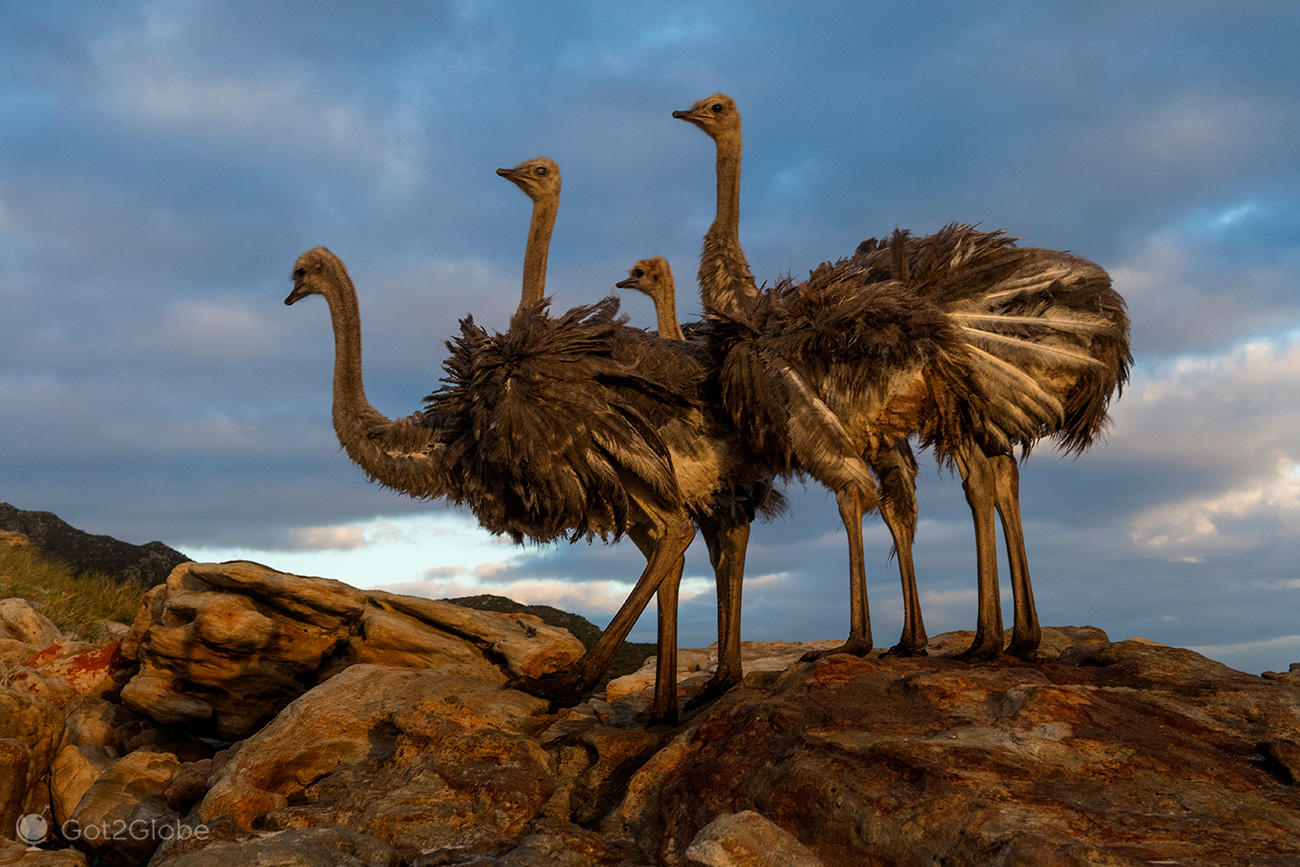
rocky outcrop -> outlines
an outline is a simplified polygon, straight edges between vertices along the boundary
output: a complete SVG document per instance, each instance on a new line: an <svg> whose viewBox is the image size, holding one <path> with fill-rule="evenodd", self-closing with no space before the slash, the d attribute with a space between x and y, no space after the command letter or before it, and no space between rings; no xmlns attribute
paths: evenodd
<svg viewBox="0 0 1300 867"><path fill-rule="evenodd" d="M109 536L88 534L69 525L51 512L21 510L8 503L0 503L0 530L19 535L45 555L69 564L78 572L106 574L118 581L136 581L150 586L162 582L175 567L190 558L156 540L139 546L120 541Z"/></svg>
<svg viewBox="0 0 1300 867"><path fill-rule="evenodd" d="M182 565L148 598L130 634L113 656L139 668L120 694L75 688L57 661L105 653L109 644L43 660L37 669L67 692L61 707L47 694L0 686L0 820L31 812L30 824L172 829L171 837L76 842L104 864L222 865L230 864L746 864L1279 864L1300 861L1300 669L1255 678L1187 651L1135 639L1116 642L1092 628L1046 629L1040 660L969 664L952 658L970 633L937 636L929 658L905 659L835 655L803 663L803 652L829 644L746 643L744 683L674 727L643 727L654 668L648 666L573 709L554 712L547 703L504 687L512 673L535 673L577 656L577 641L527 615L482 612L234 563ZM717 658L706 650L682 652L677 676L687 696L710 675Z"/></svg>
<svg viewBox="0 0 1300 867"><path fill-rule="evenodd" d="M584 649L572 636L529 615L502 615L468 610L448 603L376 591L362 591L335 580L289 575L250 562L219 564L184 563L147 596L122 652L139 660L139 671L122 690L123 702L163 724L184 725L229 741L249 735L297 696L354 663L373 663L430 668L458 667L496 685L512 674L537 675L557 668L581 655Z"/></svg>
<svg viewBox="0 0 1300 867"><path fill-rule="evenodd" d="M658 858L670 863L682 860L690 842L713 815L751 809L789 829L825 863L931 863L1127 863L1168 860L1186 863L1240 863L1282 854L1300 856L1300 793L1261 751L1261 743L1296 743L1300 736L1300 691L1296 686L1246 675L1184 650L1135 641L1111 643L1097 630L1059 630L1053 638L1061 653L1054 659L1033 664L1009 660L973 666L947 658L883 659L834 656L779 673L754 676L687 726L631 779L628 795L612 819Z"/></svg>

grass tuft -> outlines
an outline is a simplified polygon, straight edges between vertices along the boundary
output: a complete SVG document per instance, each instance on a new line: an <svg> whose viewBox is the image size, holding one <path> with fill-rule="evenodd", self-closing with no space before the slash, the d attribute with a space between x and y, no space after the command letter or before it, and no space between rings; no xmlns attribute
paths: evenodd
<svg viewBox="0 0 1300 867"><path fill-rule="evenodd" d="M78 574L67 564L43 556L29 547L0 546L0 598L23 598L57 625L60 630L80 640L94 641L104 636L103 620L131 624L148 587L135 582L120 583L103 574Z"/></svg>

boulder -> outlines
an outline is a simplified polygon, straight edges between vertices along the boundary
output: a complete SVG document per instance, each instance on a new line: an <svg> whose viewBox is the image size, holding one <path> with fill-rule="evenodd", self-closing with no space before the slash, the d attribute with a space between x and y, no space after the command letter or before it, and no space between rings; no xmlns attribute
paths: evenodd
<svg viewBox="0 0 1300 867"><path fill-rule="evenodd" d="M59 751L51 767L50 776L50 792L54 820L60 826L72 818L79 803L97 779L120 758L115 749L96 744L67 745Z"/></svg>
<svg viewBox="0 0 1300 867"><path fill-rule="evenodd" d="M122 648L123 655L139 659L139 670L121 692L124 703L166 725L186 725L222 739L235 740L249 735L298 695L357 662L433 668L455 666L498 684L510 675L544 673L580 657L584 648L569 634L526 614L509 615L469 610L449 603L376 591L365 592L334 580L291 575L246 561L221 564L186 563L176 568L165 584L149 592Z"/></svg>
<svg viewBox="0 0 1300 867"><path fill-rule="evenodd" d="M48 700L4 685L0 685L0 829L11 830L20 816L34 810L38 813L48 804L47 793L43 794L39 787L50 767L63 733L63 720L60 710Z"/></svg>
<svg viewBox="0 0 1300 867"><path fill-rule="evenodd" d="M474 669L410 669L363 664L352 666L294 701L263 729L242 743L221 769L197 811L205 824L227 816L246 829L306 828L333 823L385 841L404 857L445 845L487 851L521 832L540 812L553 793L549 755L529 732L544 723L545 702L479 678Z"/></svg>
<svg viewBox="0 0 1300 867"><path fill-rule="evenodd" d="M1300 792L1290 781L1277 748L1261 754L1260 744L1294 742L1300 729L1300 694L1295 687L1235 671L1191 652L1137 641L1106 642L1093 632L1051 636L1057 660L1028 663L1009 658L975 666L949 658L887 659L835 655L772 675L755 675L693 719L631 777L623 802L602 827L623 829L663 863L679 863L711 817L754 810L791 832L824 863L1130 863L1136 861L1227 863L1300 854Z"/></svg>
<svg viewBox="0 0 1300 867"><path fill-rule="evenodd" d="M109 863L127 865L144 863L181 818L167 807L162 796L180 764L175 756L168 753L137 751L114 761L100 773L78 801L70 819L61 825L66 836L79 847Z"/></svg>
<svg viewBox="0 0 1300 867"><path fill-rule="evenodd" d="M400 864L400 860L393 848L380 840L340 826L325 825L309 828L296 828L246 836L237 840L221 840L204 846L202 840L170 846L150 862L151 867L227 867L232 864L271 865L278 867L381 867Z"/></svg>
<svg viewBox="0 0 1300 867"><path fill-rule="evenodd" d="M824 867L823 862L802 845L794 835L752 810L720 816L701 829L685 852L685 863L691 867Z"/></svg>
<svg viewBox="0 0 1300 867"><path fill-rule="evenodd" d="M28 847L25 843L0 837L0 864L15 867L84 867L87 863L85 855L73 849L53 850L45 850Z"/></svg>
<svg viewBox="0 0 1300 867"><path fill-rule="evenodd" d="M64 638L56 625L25 600L17 598L7 598L0 601L0 638L22 642L40 648L44 648Z"/></svg>

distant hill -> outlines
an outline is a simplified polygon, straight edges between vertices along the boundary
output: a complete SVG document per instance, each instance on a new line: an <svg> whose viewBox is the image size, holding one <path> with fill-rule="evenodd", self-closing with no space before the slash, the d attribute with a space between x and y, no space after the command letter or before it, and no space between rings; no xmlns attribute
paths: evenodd
<svg viewBox="0 0 1300 867"><path fill-rule="evenodd" d="M153 541L143 545L133 545L105 535L93 535L74 528L50 512L21 510L8 503L0 503L0 530L22 533L33 546L49 557L65 562L78 572L105 574L120 582L133 581L151 586L163 582L174 567L191 559L161 542Z"/></svg>
<svg viewBox="0 0 1300 867"><path fill-rule="evenodd" d="M526 605L499 595L484 594L442 600L465 607L508 614L525 613L537 616L546 624L566 629L586 647L590 648L601 635L602 630L582 616L544 605ZM619 648L601 682L638 670L646 659L657 652L656 644L624 642Z"/></svg>

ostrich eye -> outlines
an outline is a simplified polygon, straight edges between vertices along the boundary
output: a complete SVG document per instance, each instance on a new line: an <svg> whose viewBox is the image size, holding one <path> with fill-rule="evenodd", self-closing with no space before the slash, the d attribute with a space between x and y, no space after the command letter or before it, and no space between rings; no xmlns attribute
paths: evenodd
<svg viewBox="0 0 1300 867"><path fill-rule="evenodd" d="M539 177L545 176L548 172L547 167L543 166L537 166L534 170L534 174Z"/></svg>
<svg viewBox="0 0 1300 867"><path fill-rule="evenodd" d="M639 279L644 276L644 271L640 268L634 268L631 272L631 276L635 278Z"/></svg>
<svg viewBox="0 0 1300 867"><path fill-rule="evenodd" d="M303 267L299 267L294 270L292 274L292 279L296 281L303 280L306 276L306 271Z"/></svg>
<svg viewBox="0 0 1300 867"><path fill-rule="evenodd" d="M710 110L715 113L719 113L723 111L723 107L721 103L715 103L710 106Z"/></svg>

